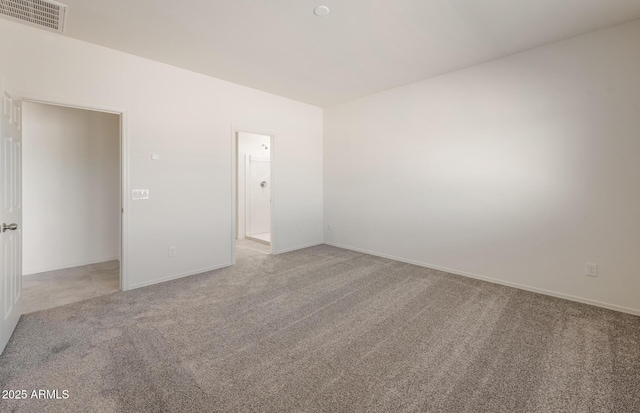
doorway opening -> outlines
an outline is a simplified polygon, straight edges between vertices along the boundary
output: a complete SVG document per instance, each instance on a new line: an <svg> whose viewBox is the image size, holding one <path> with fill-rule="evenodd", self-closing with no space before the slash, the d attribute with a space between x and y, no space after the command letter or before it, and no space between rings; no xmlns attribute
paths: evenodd
<svg viewBox="0 0 640 413"><path fill-rule="evenodd" d="M266 254L272 253L273 236L272 213L272 154L273 136L268 134L237 130L234 134L235 154L234 158L235 170L235 214L236 218L235 227L235 247L241 252L238 256L242 257L246 255L259 253Z"/></svg>
<svg viewBox="0 0 640 413"><path fill-rule="evenodd" d="M22 162L23 251L22 256L22 313L28 313L101 296L122 290L121 262L122 254L122 114L24 100L22 120L23 143Z"/></svg>

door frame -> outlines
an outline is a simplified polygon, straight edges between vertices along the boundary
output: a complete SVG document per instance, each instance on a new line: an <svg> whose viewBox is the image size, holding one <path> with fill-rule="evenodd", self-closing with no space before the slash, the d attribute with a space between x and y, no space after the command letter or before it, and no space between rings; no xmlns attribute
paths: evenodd
<svg viewBox="0 0 640 413"><path fill-rule="evenodd" d="M239 138L238 134L242 132L256 134L270 137L270 168L271 190L270 230L270 239L271 254L276 255L277 251L276 245L277 237L276 225L274 220L276 205L275 189L276 185L275 166L274 168L276 150L275 140L276 132L255 128L232 125L231 130L232 166L231 183L232 190L231 205L231 219L232 227L230 243L231 243L231 265L236 265L236 245L238 222L237 210L238 196L238 170L239 164L238 159L238 148Z"/></svg>
<svg viewBox="0 0 640 413"><path fill-rule="evenodd" d="M120 222L120 291L126 291L130 289L129 266L129 258L128 254L129 240L129 214L130 200L128 196L129 180L129 148L128 125L128 113L126 109L104 105L46 97L25 93L16 92L15 98L25 102L45 104L71 108L102 112L119 115L120 121L120 203L121 207Z"/></svg>

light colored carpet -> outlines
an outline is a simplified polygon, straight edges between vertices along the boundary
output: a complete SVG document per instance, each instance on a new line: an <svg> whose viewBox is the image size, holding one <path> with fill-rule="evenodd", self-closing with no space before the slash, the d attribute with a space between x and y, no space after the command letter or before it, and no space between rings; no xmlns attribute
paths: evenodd
<svg viewBox="0 0 640 413"><path fill-rule="evenodd" d="M23 314L55 307L120 291L120 282L119 260L114 260L88 265L74 267L24 276L22 280L22 304Z"/></svg>
<svg viewBox="0 0 640 413"><path fill-rule="evenodd" d="M23 316L0 362L0 389L69 389L67 400L0 400L0 411L95 412L224 412L250 411L281 412L343 411L348 412L634 412L640 412L640 318L327 246L318 246L274 257L248 248L238 249L239 263L233 267L127 292L122 292Z"/></svg>

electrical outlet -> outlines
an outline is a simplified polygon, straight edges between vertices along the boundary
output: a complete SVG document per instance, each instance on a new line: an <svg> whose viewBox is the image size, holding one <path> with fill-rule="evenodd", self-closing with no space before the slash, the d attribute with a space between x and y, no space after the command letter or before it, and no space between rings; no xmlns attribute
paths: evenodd
<svg viewBox="0 0 640 413"><path fill-rule="evenodd" d="M149 189L135 189L133 190L132 191L132 199L135 200L145 200L149 199Z"/></svg>
<svg viewBox="0 0 640 413"><path fill-rule="evenodd" d="M593 277L597 277L598 276L597 269L597 264L591 263L585 263L585 275Z"/></svg>
<svg viewBox="0 0 640 413"><path fill-rule="evenodd" d="M177 252L176 250L176 246L170 246L168 249L169 258L170 257L175 257Z"/></svg>

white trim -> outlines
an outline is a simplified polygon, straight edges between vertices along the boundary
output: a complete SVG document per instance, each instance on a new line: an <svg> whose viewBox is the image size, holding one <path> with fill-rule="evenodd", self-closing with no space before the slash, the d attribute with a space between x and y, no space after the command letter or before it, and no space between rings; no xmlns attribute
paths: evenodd
<svg viewBox="0 0 640 413"><path fill-rule="evenodd" d="M66 107L89 110L104 112L115 114L120 114L127 111L123 108L106 105L97 104L89 102L70 99L62 99L52 96L35 94L23 91L19 91L14 94L14 98L29 102L47 104Z"/></svg>
<svg viewBox="0 0 640 413"><path fill-rule="evenodd" d="M121 152L121 208L121 252L120 287L122 291L126 291L130 289L129 264L128 254L129 248L129 218L130 204L131 200L129 196L130 180L129 153L130 155L128 132L128 112L123 109L120 113L121 129L121 142L120 146Z"/></svg>
<svg viewBox="0 0 640 413"><path fill-rule="evenodd" d="M275 198L276 200L275 188L277 188L276 183L276 176L274 165L274 160L276 159L275 142L275 134L270 132L270 183L271 187L270 194L270 245L272 255L276 249L276 237L277 231L274 231L275 225L274 213L275 209Z"/></svg>
<svg viewBox="0 0 640 413"><path fill-rule="evenodd" d="M231 236L230 245L231 243L231 253L230 260L232 265L236 265L236 243L238 223L237 218L237 185L238 187L237 178L238 174L237 173L238 163L237 159L238 153L238 145L237 132L232 124L231 131L231 143L232 163L231 183L232 193L231 200L232 198L231 207L231 223L232 227L230 232Z"/></svg>
<svg viewBox="0 0 640 413"><path fill-rule="evenodd" d="M277 255L290 252L312 247L325 244L324 242L318 242L320 243L305 244L307 245L298 246L282 250L280 250L272 252L273 255ZM349 248L344 248L347 249Z"/></svg>
<svg viewBox="0 0 640 413"><path fill-rule="evenodd" d="M249 183L251 174L251 155L245 155L244 158L244 193L244 235L245 239L250 231L251 225L251 215L250 211L251 207L251 191ZM240 141L238 136L238 149L240 146ZM239 212L236 205L236 215ZM238 182L236 188L239 188L239 182ZM239 225L239 219L238 222Z"/></svg>
<svg viewBox="0 0 640 413"><path fill-rule="evenodd" d="M102 263L117 260L119 261L119 257L111 257L81 262L67 265L63 265L51 267L37 269L31 271L27 273L23 272L23 276L38 274L46 272L54 271L71 268Z"/></svg>
<svg viewBox="0 0 640 413"><path fill-rule="evenodd" d="M134 289L144 287L169 281L207 272L212 271L231 266L234 265L230 263L226 263L221 265L210 267L200 269L186 272L157 279L150 281L134 284L130 286L130 289Z"/></svg>
<svg viewBox="0 0 640 413"><path fill-rule="evenodd" d="M270 245L270 242L250 235L248 235L244 238L264 245Z"/></svg>
<svg viewBox="0 0 640 413"><path fill-rule="evenodd" d="M523 290L581 303L591 305L634 315L640 315L640 309L635 309L599 301L548 290L535 287L523 284L511 282L467 272L407 259L387 254L384 254L359 248L347 246L335 243L325 242L325 244L336 247L394 260L423 267L442 271L457 275L463 276Z"/></svg>
<svg viewBox="0 0 640 413"><path fill-rule="evenodd" d="M96 111L110 113L120 115L120 155L121 191L120 195L121 199L121 207L125 211L121 213L120 266L120 290L125 291L131 289L129 277L129 260L128 255L129 241L129 199L128 195L129 191L129 147L128 124L128 113L126 109L105 105L88 102L35 94L18 90L16 94L17 98L23 101Z"/></svg>
<svg viewBox="0 0 640 413"><path fill-rule="evenodd" d="M252 248L245 245L240 245L239 248L243 249L247 249L253 251L262 253L266 255L273 255L269 252L266 252L261 250Z"/></svg>

